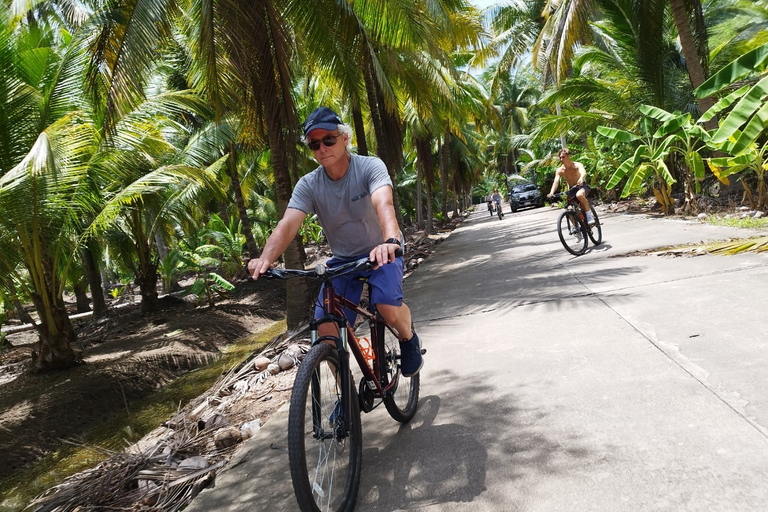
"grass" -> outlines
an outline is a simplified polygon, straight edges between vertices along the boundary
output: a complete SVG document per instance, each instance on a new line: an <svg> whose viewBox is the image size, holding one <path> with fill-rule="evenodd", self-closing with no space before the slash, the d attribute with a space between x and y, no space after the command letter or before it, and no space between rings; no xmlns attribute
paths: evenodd
<svg viewBox="0 0 768 512"><path fill-rule="evenodd" d="M192 371L180 377L165 387L140 400L130 404L131 411L118 414L105 423L85 433L76 445L66 444L29 467L0 482L0 512L15 512L24 508L33 498L72 475L95 466L109 456L109 451L119 451L140 439L174 414L191 400L205 393L223 373L230 369L264 346L269 340L285 331L285 321L280 321L254 335L240 339L226 348L221 358L216 362Z"/></svg>
<svg viewBox="0 0 768 512"><path fill-rule="evenodd" d="M768 229L768 218L756 218L750 217L740 218L732 217L734 218L729 218L714 216L708 216L705 220L706 223L718 226L723 226L750 229Z"/></svg>

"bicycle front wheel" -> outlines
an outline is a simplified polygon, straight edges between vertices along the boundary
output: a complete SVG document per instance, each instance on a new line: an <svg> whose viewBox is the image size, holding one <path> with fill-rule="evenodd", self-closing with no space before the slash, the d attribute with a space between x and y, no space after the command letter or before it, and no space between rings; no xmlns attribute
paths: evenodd
<svg viewBox="0 0 768 512"><path fill-rule="evenodd" d="M558 220L558 234L561 242L567 251L575 255L581 255L586 251L588 240L584 232L582 225L574 211L568 210L561 214Z"/></svg>
<svg viewBox="0 0 768 512"><path fill-rule="evenodd" d="M378 353L382 359L380 363L380 368L382 380L382 385L386 387L390 382L396 382L395 386L384 399L384 404L388 412L393 419L402 423L406 423L412 419L417 409L420 384L420 373L410 377L404 377L400 370L400 359L401 355L399 339L380 321L377 326Z"/></svg>
<svg viewBox="0 0 768 512"><path fill-rule="evenodd" d="M294 382L289 412L288 433L289 464L297 501L302 512L351 512L354 508L359 487L362 461L362 434L358 399L352 388L342 395L338 350L322 342L311 349L300 366ZM350 429L346 431L340 409L335 405L345 399L349 401ZM353 380L350 374L349 382L351 388Z"/></svg>
<svg viewBox="0 0 768 512"><path fill-rule="evenodd" d="M587 228L589 238L595 246L599 245L602 241L602 234L601 223L598 217L597 213L592 205L590 205L590 210L594 219L594 223Z"/></svg>

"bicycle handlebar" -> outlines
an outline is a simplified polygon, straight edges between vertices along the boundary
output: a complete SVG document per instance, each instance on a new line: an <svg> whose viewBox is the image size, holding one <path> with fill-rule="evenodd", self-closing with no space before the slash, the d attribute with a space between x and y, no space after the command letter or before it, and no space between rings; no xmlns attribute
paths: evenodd
<svg viewBox="0 0 768 512"><path fill-rule="evenodd" d="M323 264L316 265L314 269L309 270L293 269L268 268L261 277L267 278L288 279L296 277L301 277L326 280L328 281L335 277L363 269L369 270L374 266L367 256L356 260L332 267L328 267ZM394 252L396 257L404 255L402 249L398 249ZM253 277L249 275L247 280L254 281Z"/></svg>
<svg viewBox="0 0 768 512"><path fill-rule="evenodd" d="M574 185L566 190L565 192L559 192L546 197L551 201L549 202L560 201L564 195L573 198L575 197L575 195L581 187L580 185Z"/></svg>

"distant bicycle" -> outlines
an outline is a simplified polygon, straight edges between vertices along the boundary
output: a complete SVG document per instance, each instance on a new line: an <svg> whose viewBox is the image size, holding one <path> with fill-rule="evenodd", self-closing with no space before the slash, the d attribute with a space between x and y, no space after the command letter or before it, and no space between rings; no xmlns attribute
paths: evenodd
<svg viewBox="0 0 768 512"><path fill-rule="evenodd" d="M504 214L502 210L501 204L493 202L493 208L492 215L494 210L495 211L499 219L499 220L503 220Z"/></svg>
<svg viewBox="0 0 768 512"><path fill-rule="evenodd" d="M587 223L584 209L576 198L576 192L581 188L577 185L570 188L564 193L557 193L552 196L552 201L560 201L565 194L566 200L566 209L559 217L557 222L558 234L561 242L567 251L576 256L586 253L589 240L596 246L602 242L602 230L600 221L594 207L590 204L590 210L594 219L592 224Z"/></svg>

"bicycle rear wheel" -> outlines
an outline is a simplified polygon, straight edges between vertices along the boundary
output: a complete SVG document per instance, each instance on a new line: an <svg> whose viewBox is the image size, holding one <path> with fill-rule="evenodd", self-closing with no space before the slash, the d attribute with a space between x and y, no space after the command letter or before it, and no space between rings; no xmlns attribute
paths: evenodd
<svg viewBox="0 0 768 512"><path fill-rule="evenodd" d="M417 409L420 384L420 373L410 377L404 377L400 370L400 343L398 339L382 322L378 322L376 328L379 347L377 353L382 359L380 366L382 385L385 386L396 379L396 386L389 395L384 398L384 404L388 412L393 419L402 423L406 423L412 419Z"/></svg>
<svg viewBox="0 0 768 512"><path fill-rule="evenodd" d="M586 251L588 240L584 232L582 225L574 211L568 210L561 214L558 220L558 234L562 244L569 253L576 255L581 255Z"/></svg>
<svg viewBox="0 0 768 512"><path fill-rule="evenodd" d="M602 241L602 233L601 224L599 219L597 213L592 205L590 205L590 210L594 219L594 224L587 227L587 230L589 238L595 246L599 245Z"/></svg>
<svg viewBox="0 0 768 512"><path fill-rule="evenodd" d="M362 461L362 434L358 401L354 389L348 390L344 399L349 400L350 430L345 432L342 415L335 411L336 403L342 401L339 355L335 348L322 342L311 349L300 366L295 379L289 411L288 436L289 464L296 498L301 512L318 511L351 512L354 508L359 487ZM353 381L350 374L350 388Z"/></svg>

